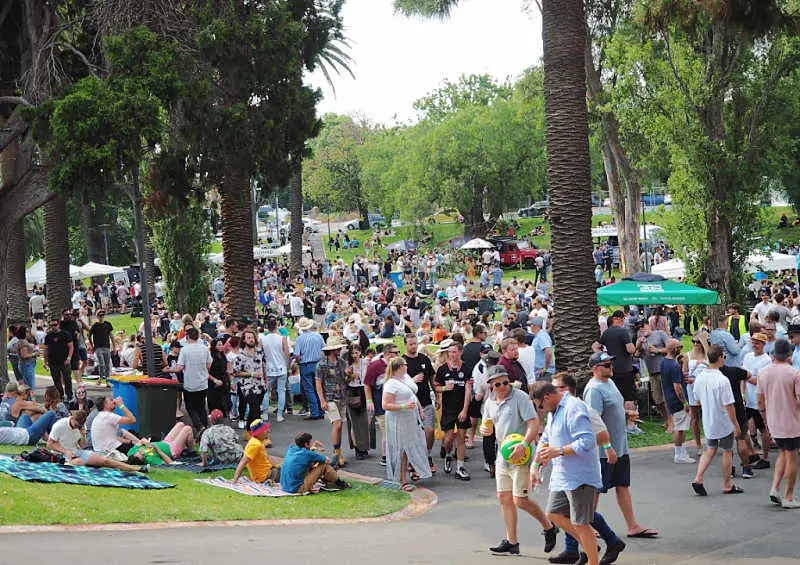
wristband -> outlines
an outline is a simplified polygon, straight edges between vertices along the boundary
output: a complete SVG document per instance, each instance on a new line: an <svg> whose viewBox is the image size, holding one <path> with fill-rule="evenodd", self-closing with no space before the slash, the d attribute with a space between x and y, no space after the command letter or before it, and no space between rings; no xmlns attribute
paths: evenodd
<svg viewBox="0 0 800 565"><path fill-rule="evenodd" d="M536 462L534 462L533 465L534 468L539 468L541 466L540 463Z"/></svg>
<svg viewBox="0 0 800 565"><path fill-rule="evenodd" d="M367 404L373 404L375 403L371 400L367 400L367 402L366 400Z"/></svg>
<svg viewBox="0 0 800 565"><path fill-rule="evenodd" d="M612 445L609 443L601 446L603 450L607 450L611 449Z"/></svg>

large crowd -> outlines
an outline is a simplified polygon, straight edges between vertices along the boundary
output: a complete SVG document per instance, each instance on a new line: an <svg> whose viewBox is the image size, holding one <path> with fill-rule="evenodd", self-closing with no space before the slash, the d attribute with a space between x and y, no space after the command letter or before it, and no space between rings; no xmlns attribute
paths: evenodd
<svg viewBox="0 0 800 565"><path fill-rule="evenodd" d="M0 430L0 442L34 445L45 436L49 446L77 464L135 469L197 449L204 464L217 461L238 462L234 481L248 468L251 479L279 481L285 488L309 490L318 479L334 491L349 486L336 475L349 458L379 457L389 479L408 492L439 471L434 456L437 437L442 471L466 482L472 478L465 464L469 450L481 444L485 472L495 480L507 536L492 552L518 554L517 510L527 511L542 525L546 552L552 552L560 529L568 533L566 549L549 560L554 563L613 563L626 546L596 510L598 495L613 489L630 538L656 538L659 531L638 524L633 509L628 435L642 433L637 424L642 410L659 412L674 440L674 463L698 465L690 486L699 496L709 495L703 477L717 450L723 451L723 494L738 494L732 452L736 446L744 480L771 466L770 452L778 449L769 499L786 509L800 506L794 495L800 425L800 323L781 291L765 284L759 290L763 297L747 319L735 303L718 320L696 320L676 307L635 307L599 313L597 341L586 355L592 379L578 383L573 375L556 372L551 283L546 268L537 281L510 281L464 272L445 282L437 277L437 257L398 253L385 260L311 262L302 276L292 281L284 264L262 264L255 268L253 316L236 319L226 315L223 280L213 281L207 305L194 315L168 311L159 299L148 317L157 339L152 352L155 365L149 372L142 330L131 336L120 335L106 319L105 289L75 289L73 307L43 327L43 294L36 289L30 297L33 330L13 328L8 345L16 376L0 405L0 419L15 423ZM134 418L120 400L106 396L90 401L81 380L94 374L102 385L119 366L140 370L182 383L175 416L186 417L161 442L138 438L118 427ZM330 423L330 457L321 456L322 444L304 433L297 437L281 467L267 457L270 425L281 425L291 414ZM33 400L33 370L38 354L54 378L43 406ZM529 497L532 487L543 481L550 492L545 510ZM491 252L474 260L487 274L499 269ZM504 454L499 446L515 433L523 438ZM690 330L692 350L684 354L679 338ZM690 454L685 444L687 430L693 430L696 453ZM410 286L401 286L389 275L398 268ZM119 309L141 290L135 287L126 290ZM605 554L599 558L595 532L607 543ZM249 441L243 449L235 427L247 430ZM430 281L429 295L419 293L419 281Z"/></svg>

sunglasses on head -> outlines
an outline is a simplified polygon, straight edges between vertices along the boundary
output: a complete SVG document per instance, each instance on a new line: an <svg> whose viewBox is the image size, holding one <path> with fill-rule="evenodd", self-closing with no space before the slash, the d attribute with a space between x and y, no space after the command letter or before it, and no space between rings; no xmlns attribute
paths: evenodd
<svg viewBox="0 0 800 565"><path fill-rule="evenodd" d="M494 388L498 388L502 386L507 386L509 385L509 381L507 380L502 381L493 383Z"/></svg>

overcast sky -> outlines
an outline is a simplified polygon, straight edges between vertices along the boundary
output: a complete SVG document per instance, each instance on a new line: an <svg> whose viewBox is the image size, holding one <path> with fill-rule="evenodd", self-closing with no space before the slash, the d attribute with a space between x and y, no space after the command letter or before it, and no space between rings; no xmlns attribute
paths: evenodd
<svg viewBox="0 0 800 565"><path fill-rule="evenodd" d="M454 81L461 75L488 73L501 80L508 76L515 77L528 67L539 62L542 52L540 15L522 13L522 0L464 0L448 20L443 21L404 17L394 13L392 0L347 0L343 10L345 33L351 43L350 53L355 80L348 75L332 75L336 90L335 98L321 73L317 72L310 76L311 83L323 89L324 98L319 107L319 112L360 113L385 124L416 118L412 106L414 101L439 86L445 78Z"/></svg>

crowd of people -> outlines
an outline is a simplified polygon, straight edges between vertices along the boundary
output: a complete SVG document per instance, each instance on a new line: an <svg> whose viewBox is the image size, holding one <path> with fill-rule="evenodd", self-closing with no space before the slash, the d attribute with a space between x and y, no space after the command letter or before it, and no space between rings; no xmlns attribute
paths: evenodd
<svg viewBox="0 0 800 565"><path fill-rule="evenodd" d="M375 454L386 467L387 477L408 492L439 471L433 457L438 431L443 472L465 482L472 478L465 464L470 449L481 443L485 472L494 478L507 536L492 552L519 553L516 511L525 510L542 525L547 553L554 549L559 530L568 533L565 550L549 559L554 563L613 563L626 545L596 510L598 495L613 489L630 538L653 538L659 532L636 521L630 489L631 475L628 435L642 433L636 423L642 409L659 411L674 442L674 463L699 465L690 487L700 495L708 495L703 476L717 450L723 451L723 494L743 492L732 480L734 444L740 457L742 479L770 466L770 450L779 450L769 499L787 509L800 506L794 495L800 425L800 324L783 294L767 288L748 319L735 303L717 320L706 318L693 333L691 352L682 353L679 308L629 306L599 317L598 337L587 357L592 379L578 386L573 375L556 372L551 286L546 273L536 282L479 277L471 282L465 273L433 286L430 296L398 287L386 269L405 271L405 254L394 254L385 262L363 259L345 268L340 262L312 262L301 277L291 281L281 265L259 265L254 272L254 293L258 306L249 318L226 317L223 280L212 283L208 304L195 315L171 313L157 300L150 321L161 342L154 344L152 374L174 378L183 384L175 412L191 424L177 426L159 443L115 429L133 418L118 399L100 398L91 406L80 381L87 363L104 381L112 367L148 368L141 331L119 342L102 306L90 314L85 300L50 322L43 336L13 332L9 343L18 373L1 405L17 423L7 439L31 445L50 433L48 445L80 464L133 467L170 459L198 445L204 463L223 459L238 463L234 481L247 469L254 480L271 480L296 489L311 489L319 479L333 491L347 486L335 473L347 464L348 448L359 461ZM270 421L280 426L293 411L308 420L326 420L330 426L331 457L319 455L323 445L306 434L299 435L281 467L268 458ZM33 407L29 365L39 349L54 380L48 407ZM434 276L436 257L413 259L409 280ZM528 497L534 485L544 482L550 492L545 510ZM497 446L512 433L524 437L507 459ZM697 454L687 452L686 431L692 430ZM527 448L534 452L527 464L512 464ZM236 425L250 436L244 449L238 442ZM599 558L595 532L607 543L604 556ZM493 256L487 256L486 272L498 268ZM93 442L73 431L89 428ZM92 454L81 452L91 442Z"/></svg>

